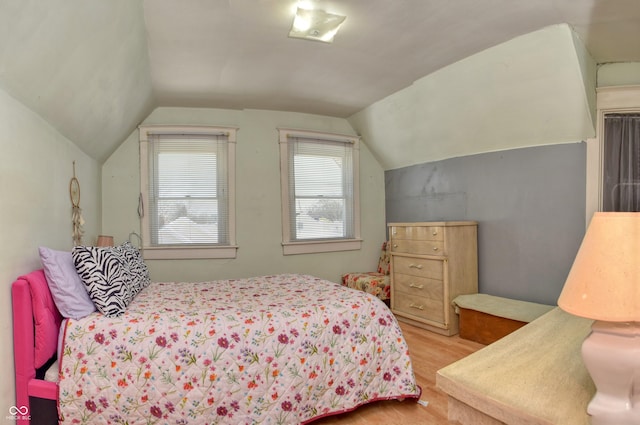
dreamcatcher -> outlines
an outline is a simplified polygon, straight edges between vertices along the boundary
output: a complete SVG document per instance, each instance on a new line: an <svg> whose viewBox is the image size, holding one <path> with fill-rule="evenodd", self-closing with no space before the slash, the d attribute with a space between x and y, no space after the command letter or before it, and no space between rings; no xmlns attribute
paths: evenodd
<svg viewBox="0 0 640 425"><path fill-rule="evenodd" d="M83 226L85 222L81 214L81 209L79 205L80 201L80 189L79 182L76 177L75 170L75 160L73 163L73 176L70 182L69 190L70 192L70 197L72 205L72 218L73 230L72 234L74 246L81 245L84 232Z"/></svg>

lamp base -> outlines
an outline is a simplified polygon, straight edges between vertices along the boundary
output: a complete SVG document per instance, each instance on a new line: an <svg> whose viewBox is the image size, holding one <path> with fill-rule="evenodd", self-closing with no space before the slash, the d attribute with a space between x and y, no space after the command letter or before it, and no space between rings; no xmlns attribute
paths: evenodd
<svg viewBox="0 0 640 425"><path fill-rule="evenodd" d="M597 391L588 406L587 412L592 416L591 425L640 425L640 323L636 322L617 323L613 322L596 321L592 326L592 332L585 340L582 346L582 354L585 365L595 383Z"/></svg>

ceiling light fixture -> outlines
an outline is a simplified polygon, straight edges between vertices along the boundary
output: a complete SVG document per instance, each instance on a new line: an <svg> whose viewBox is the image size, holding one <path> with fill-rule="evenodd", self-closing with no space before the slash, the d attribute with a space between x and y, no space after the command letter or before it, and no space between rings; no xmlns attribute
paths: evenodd
<svg viewBox="0 0 640 425"><path fill-rule="evenodd" d="M347 17L328 13L322 10L307 9L298 7L295 16L291 30L289 33L289 37L318 41L329 43L333 41L335 35L346 18Z"/></svg>

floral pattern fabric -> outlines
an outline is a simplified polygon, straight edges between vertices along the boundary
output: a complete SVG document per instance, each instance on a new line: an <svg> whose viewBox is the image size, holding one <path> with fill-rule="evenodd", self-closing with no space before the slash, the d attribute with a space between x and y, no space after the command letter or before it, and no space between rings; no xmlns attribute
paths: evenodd
<svg viewBox="0 0 640 425"><path fill-rule="evenodd" d="M324 416L350 410L372 401L386 399L418 398L421 390L416 384L406 343L395 319L387 307L373 296L320 279L302 275L277 275L257 278L196 283L153 283L137 296L121 317L108 318L97 312L78 320L68 319L61 359L59 390L60 424L286 424L305 423Z"/></svg>
<svg viewBox="0 0 640 425"><path fill-rule="evenodd" d="M342 284L347 287L365 292L373 295L384 301L390 300L390 276L375 272L364 272L362 273L349 273L342 276Z"/></svg>
<svg viewBox="0 0 640 425"><path fill-rule="evenodd" d="M382 245L382 251L379 259L377 268L377 272L386 275L390 275L390 253L388 247L388 242L385 241Z"/></svg>
<svg viewBox="0 0 640 425"><path fill-rule="evenodd" d="M377 272L353 272L342 275L342 285L350 288L355 289L369 293L388 303L390 299L390 254L388 249L388 242L382 243L382 251L378 263Z"/></svg>

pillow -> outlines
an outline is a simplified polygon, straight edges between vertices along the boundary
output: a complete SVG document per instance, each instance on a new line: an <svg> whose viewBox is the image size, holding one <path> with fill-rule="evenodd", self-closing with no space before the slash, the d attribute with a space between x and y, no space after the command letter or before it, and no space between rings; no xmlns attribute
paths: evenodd
<svg viewBox="0 0 640 425"><path fill-rule="evenodd" d="M72 251L72 256L76 270L88 292L89 296L101 313L108 317L116 317L122 315L129 304L133 299L135 295L132 289L132 278L129 265L124 253L124 249L120 246L116 247L75 246Z"/></svg>
<svg viewBox="0 0 640 425"><path fill-rule="evenodd" d="M74 265L71 252L59 251L54 250L44 247L40 247L39 252L45 275L55 304L63 317L68 318L79 319L88 315L95 311L96 307L91 300L83 283L78 275Z"/></svg>
<svg viewBox="0 0 640 425"><path fill-rule="evenodd" d="M134 296L150 284L150 276L148 268L142 257L140 251L127 241L122 244L121 247L124 253L125 258L127 261L132 278L131 287Z"/></svg>

